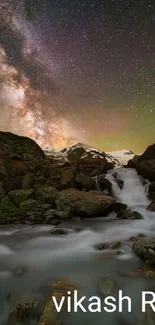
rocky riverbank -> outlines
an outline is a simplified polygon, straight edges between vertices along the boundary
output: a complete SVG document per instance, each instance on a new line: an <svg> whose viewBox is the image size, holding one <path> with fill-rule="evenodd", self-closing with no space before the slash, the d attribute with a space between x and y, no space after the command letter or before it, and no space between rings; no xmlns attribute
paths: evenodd
<svg viewBox="0 0 155 325"><path fill-rule="evenodd" d="M42 149L32 140L28 138L19 136L9 133L0 132L0 224L11 223L43 223L56 224L65 219L93 217L100 216L105 216L114 209L115 200L112 196L110 182L104 177L107 171L119 165L118 161L103 152L85 145L78 144L70 148L67 153L67 158L60 159L61 154L57 157L51 154L46 155ZM98 184L101 187L102 193L97 192L95 176L99 175Z"/></svg>

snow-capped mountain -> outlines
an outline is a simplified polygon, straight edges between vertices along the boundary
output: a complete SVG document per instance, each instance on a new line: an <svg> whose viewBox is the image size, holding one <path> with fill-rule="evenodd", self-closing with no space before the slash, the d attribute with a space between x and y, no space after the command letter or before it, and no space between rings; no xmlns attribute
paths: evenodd
<svg viewBox="0 0 155 325"><path fill-rule="evenodd" d="M121 164L126 165L129 160L130 160L131 158L132 160L135 155L131 150L125 149L121 149L121 150L109 152L107 152L105 153L113 157L118 160Z"/></svg>

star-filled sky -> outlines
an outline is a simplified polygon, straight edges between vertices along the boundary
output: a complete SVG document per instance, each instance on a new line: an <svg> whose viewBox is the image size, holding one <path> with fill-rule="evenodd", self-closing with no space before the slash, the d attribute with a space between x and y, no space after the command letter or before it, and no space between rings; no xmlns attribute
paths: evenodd
<svg viewBox="0 0 155 325"><path fill-rule="evenodd" d="M0 129L32 137L43 147L62 147L80 141L97 147L105 151L118 150L122 148L128 148L137 153L142 152L147 146L155 141L155 0L26 0L1 0L0 9Z"/></svg>

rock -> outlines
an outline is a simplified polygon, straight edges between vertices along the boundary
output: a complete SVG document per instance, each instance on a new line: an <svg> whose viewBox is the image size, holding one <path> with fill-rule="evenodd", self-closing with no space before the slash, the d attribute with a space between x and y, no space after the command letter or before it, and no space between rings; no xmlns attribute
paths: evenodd
<svg viewBox="0 0 155 325"><path fill-rule="evenodd" d="M72 296L74 290L76 290L76 287L71 283L67 280L61 280L52 285L53 289L51 294L49 296L45 304L45 306L39 319L37 323L37 325L60 325L62 324L61 313L58 313L55 307L54 303L52 299L52 296L54 296L59 304L63 296L67 296L67 292L70 291ZM61 312L63 312L67 310L67 308L66 304L67 300L65 299Z"/></svg>
<svg viewBox="0 0 155 325"><path fill-rule="evenodd" d="M155 201L155 181L154 181L150 183L148 187L148 196L150 200Z"/></svg>
<svg viewBox="0 0 155 325"><path fill-rule="evenodd" d="M155 202L153 202L155 201L151 202L147 208L147 210L154 212L155 212Z"/></svg>
<svg viewBox="0 0 155 325"><path fill-rule="evenodd" d="M80 172L76 177L76 179L75 179L77 183L77 185L80 190L84 188L84 189L91 190L95 190L96 188L95 184L92 178L86 175L82 172Z"/></svg>
<svg viewBox="0 0 155 325"><path fill-rule="evenodd" d="M114 206L114 211L117 213L121 213L127 210L128 206L125 204L118 202L116 202Z"/></svg>
<svg viewBox="0 0 155 325"><path fill-rule="evenodd" d="M100 279L100 281L98 285L98 290L100 294L104 297L111 296L116 297L117 295L118 290L117 286L114 281L111 278L107 277L102 278L104 279Z"/></svg>
<svg viewBox="0 0 155 325"><path fill-rule="evenodd" d="M24 175L22 183L22 187L23 189L27 189L27 190L32 188L34 186L35 180L35 175L32 173L28 173Z"/></svg>
<svg viewBox="0 0 155 325"><path fill-rule="evenodd" d="M3 185L3 182L0 182L0 201L6 196L6 192Z"/></svg>
<svg viewBox="0 0 155 325"><path fill-rule="evenodd" d="M115 164L114 158L112 159L107 155L99 150L91 147L87 145L80 143L78 143L68 148L63 149L62 152L66 154L67 159L71 162L71 164L76 166L77 168L77 175L81 172L88 176L92 177L103 173L110 169L114 168Z"/></svg>
<svg viewBox="0 0 155 325"><path fill-rule="evenodd" d="M136 240L133 244L133 250L136 255L142 260L149 264L155 264L155 239L148 239L150 240L139 238L139 240Z"/></svg>
<svg viewBox="0 0 155 325"><path fill-rule="evenodd" d="M91 177L107 172L108 170L113 168L114 166L114 164L106 159L106 154L102 152L97 152L96 150L92 150L87 152L81 157L77 166L78 171L83 172L87 175Z"/></svg>
<svg viewBox="0 0 155 325"><path fill-rule="evenodd" d="M68 211L59 211L55 209L49 209L51 210L47 211L45 215L44 214L45 218L58 219L65 220L70 219L70 213L69 215Z"/></svg>
<svg viewBox="0 0 155 325"><path fill-rule="evenodd" d="M32 198L34 195L34 191L32 189L28 190L20 189L22 190L13 190L8 193L9 196L11 201L15 203L15 204L19 206L22 202Z"/></svg>
<svg viewBox="0 0 155 325"><path fill-rule="evenodd" d="M29 269L27 267L23 266L19 268L14 271L15 276L19 276L29 273Z"/></svg>
<svg viewBox="0 0 155 325"><path fill-rule="evenodd" d="M57 228L58 229L54 229L50 232L52 236L53 234L54 236L57 235L55 236L60 235L68 235L69 232L65 229Z"/></svg>
<svg viewBox="0 0 155 325"><path fill-rule="evenodd" d="M14 223L15 219L17 222L18 218L19 217L20 217L22 213L21 209L17 207L14 203L8 200L6 204L6 202L1 202L0 205L0 224L3 224Z"/></svg>
<svg viewBox="0 0 155 325"><path fill-rule="evenodd" d="M100 174L97 178L98 184L102 192L103 191L108 191L109 194L112 194L112 186L111 182L107 179L106 179L104 174Z"/></svg>
<svg viewBox="0 0 155 325"><path fill-rule="evenodd" d="M38 189L35 193L35 195L36 199L50 204L53 206L55 202L55 200L57 196L57 191L54 187L50 186L45 186L38 188Z"/></svg>
<svg viewBox="0 0 155 325"><path fill-rule="evenodd" d="M114 249L119 249L121 246L121 242L116 242L115 244L111 245L111 247L109 248Z"/></svg>
<svg viewBox="0 0 155 325"><path fill-rule="evenodd" d="M4 155L8 154L9 155L11 154L16 155L16 158L14 159L17 159L17 154L18 156L18 157L23 155L27 153L32 155L36 157L41 157L41 158L45 157L45 155L43 151L35 141L29 138L21 136L19 136L9 132L0 132L0 153L4 154Z"/></svg>
<svg viewBox="0 0 155 325"><path fill-rule="evenodd" d="M72 168L67 168L63 170L61 176L61 185L64 187L62 188L67 187L65 188L72 187L74 184L74 175L72 170L70 169Z"/></svg>
<svg viewBox="0 0 155 325"><path fill-rule="evenodd" d="M52 220L51 223L52 225L56 226L61 224L61 221L59 220Z"/></svg>
<svg viewBox="0 0 155 325"><path fill-rule="evenodd" d="M127 166L130 168L135 168L139 174L140 174L145 178L149 179L151 181L155 181L155 144L151 145L150 145L141 156L134 157L133 159L129 161Z"/></svg>
<svg viewBox="0 0 155 325"><path fill-rule="evenodd" d="M117 214L117 218L122 219L135 220L139 220L143 219L143 216L138 212L137 211L125 210L126 211L121 211L121 212Z"/></svg>
<svg viewBox="0 0 155 325"><path fill-rule="evenodd" d="M98 244L97 244L94 246L95 250L99 250L99 251L107 249L111 248L110 247L110 245L106 243L100 243Z"/></svg>
<svg viewBox="0 0 155 325"><path fill-rule="evenodd" d="M40 202L33 199L29 199L24 201L20 204L20 208L25 209L25 208L28 209L32 210L33 209L39 206Z"/></svg>
<svg viewBox="0 0 155 325"><path fill-rule="evenodd" d="M24 323L31 320L36 318L38 316L39 312L39 303L36 301L31 300L27 301L20 303L13 308L12 309L9 315L9 321L14 322L15 322L15 324L20 322Z"/></svg>
<svg viewBox="0 0 155 325"><path fill-rule="evenodd" d="M114 178L117 184L120 188L121 190L123 188L124 182L123 180L119 179L119 176L117 172L114 172L112 175Z"/></svg>
<svg viewBox="0 0 155 325"><path fill-rule="evenodd" d="M126 253L122 250L117 250L116 253L116 255L120 255L121 256L122 255L126 255Z"/></svg>
<svg viewBox="0 0 155 325"><path fill-rule="evenodd" d="M85 217L95 217L104 216L106 215L113 210L113 206L115 202L115 201L112 197L104 195L100 195L99 193L95 191L94 192L88 191L90 192L85 192L74 189L69 189L60 192L58 197L56 200L56 205L59 210L62 210L67 211L73 215L75 215Z"/></svg>

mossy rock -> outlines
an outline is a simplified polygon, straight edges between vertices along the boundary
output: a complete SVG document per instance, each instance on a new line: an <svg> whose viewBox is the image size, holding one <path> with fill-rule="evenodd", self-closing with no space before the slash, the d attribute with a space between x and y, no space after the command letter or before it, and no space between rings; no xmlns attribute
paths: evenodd
<svg viewBox="0 0 155 325"><path fill-rule="evenodd" d="M22 213L21 209L16 206L13 202L9 202L8 200L8 203L3 203L5 202L0 203L0 224L13 223L14 223L13 221L15 217L18 219L17 217L19 217L23 214Z"/></svg>

